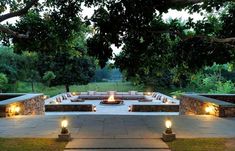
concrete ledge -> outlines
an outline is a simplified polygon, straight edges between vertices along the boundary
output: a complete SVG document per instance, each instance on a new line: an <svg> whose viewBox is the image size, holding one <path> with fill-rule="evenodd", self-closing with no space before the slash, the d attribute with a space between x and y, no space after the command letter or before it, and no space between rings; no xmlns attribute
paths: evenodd
<svg viewBox="0 0 235 151"><path fill-rule="evenodd" d="M55 104L57 105L53 104L47 104L49 105L45 105L45 111L48 112L72 112L85 111L89 112L93 111L93 107L92 104Z"/></svg>
<svg viewBox="0 0 235 151"><path fill-rule="evenodd" d="M132 107L132 112L179 112L179 105L174 104L168 105L169 104L161 105L137 105L133 104Z"/></svg>

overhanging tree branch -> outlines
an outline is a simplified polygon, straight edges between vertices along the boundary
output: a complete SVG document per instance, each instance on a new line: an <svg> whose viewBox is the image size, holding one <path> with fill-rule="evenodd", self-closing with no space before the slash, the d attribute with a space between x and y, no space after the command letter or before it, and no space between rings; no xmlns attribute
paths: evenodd
<svg viewBox="0 0 235 151"><path fill-rule="evenodd" d="M213 38L212 40L216 42L223 43L235 43L235 37L231 37L229 38L220 39L218 38Z"/></svg>
<svg viewBox="0 0 235 151"><path fill-rule="evenodd" d="M14 37L21 38L28 38L29 36L29 32L28 32L25 34L21 34L10 29L2 25L0 25L0 32L1 32L5 33Z"/></svg>
<svg viewBox="0 0 235 151"><path fill-rule="evenodd" d="M32 1L28 2L24 8L19 10L15 12L8 13L0 16L0 22L4 21L5 20L13 17L20 16L26 14L31 7L36 4L39 0L30 0Z"/></svg>

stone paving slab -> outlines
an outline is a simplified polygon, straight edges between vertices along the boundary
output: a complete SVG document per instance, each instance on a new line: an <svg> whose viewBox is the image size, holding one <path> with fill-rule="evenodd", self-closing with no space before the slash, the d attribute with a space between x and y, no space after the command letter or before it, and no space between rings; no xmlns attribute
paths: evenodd
<svg viewBox="0 0 235 151"><path fill-rule="evenodd" d="M169 149L169 147L160 139L74 139L68 143L65 148L66 149Z"/></svg>
<svg viewBox="0 0 235 151"><path fill-rule="evenodd" d="M171 117L173 125L172 127L178 138L187 138L210 137L227 137L225 138L235 137L235 133L234 129L235 125L235 118L221 118L208 115L188 116L152 116L147 115L143 116L135 116L131 115L127 116L101 115L73 115L66 116L69 124L68 126L73 138L161 138L161 133L165 130L164 121L167 117ZM60 122L64 116L49 116L19 116L12 118L0 118L0 137L33 137L52 138L56 138L60 132Z"/></svg>

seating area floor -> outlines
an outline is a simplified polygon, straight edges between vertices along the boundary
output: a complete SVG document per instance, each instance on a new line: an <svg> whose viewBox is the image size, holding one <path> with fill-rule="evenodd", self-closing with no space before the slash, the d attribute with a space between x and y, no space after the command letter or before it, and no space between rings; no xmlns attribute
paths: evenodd
<svg viewBox="0 0 235 151"><path fill-rule="evenodd" d="M150 104L155 104L155 105L159 104L160 101L156 102L140 102L136 100L124 100L124 104L120 105L106 105L100 104L100 101L102 100L85 100L87 101L77 103L73 102L66 102L62 104L91 104L95 106L96 106L97 111L95 112L46 112L46 115L179 115L179 112L130 112L128 111L128 107L133 104L139 104L143 105Z"/></svg>

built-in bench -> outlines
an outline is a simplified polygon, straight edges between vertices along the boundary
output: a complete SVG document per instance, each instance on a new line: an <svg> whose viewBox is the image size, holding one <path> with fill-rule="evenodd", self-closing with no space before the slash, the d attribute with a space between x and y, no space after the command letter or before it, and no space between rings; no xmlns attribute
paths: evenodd
<svg viewBox="0 0 235 151"><path fill-rule="evenodd" d="M179 105L175 104L163 104L159 105L149 104L142 105L134 104L131 106L131 111L134 112L179 112Z"/></svg>
<svg viewBox="0 0 235 151"><path fill-rule="evenodd" d="M92 104L56 104L58 105L51 104L47 104L49 105L45 105L45 111L48 112L89 112L93 111L93 107Z"/></svg>
<svg viewBox="0 0 235 151"><path fill-rule="evenodd" d="M5 117L17 115L40 115L44 114L45 111L44 106L44 95L42 94L31 94L13 93L3 93L1 94L0 95L0 117Z"/></svg>
<svg viewBox="0 0 235 151"><path fill-rule="evenodd" d="M118 99L127 100L141 100L145 99L145 98L142 92L133 91L127 92L119 92L113 91L103 92L89 91L87 92L83 92L79 94L81 95L78 95L77 99L84 100L99 100L108 99L110 95L114 95L114 98Z"/></svg>
<svg viewBox="0 0 235 151"><path fill-rule="evenodd" d="M185 115L193 114L200 115L207 114L214 115L220 117L228 117L235 116L235 104L228 101L226 101L215 99L216 98L226 98L226 95L222 95L206 94L185 94L181 96L180 101L180 114L187 114ZM230 100L232 96L233 95L230 96Z"/></svg>

